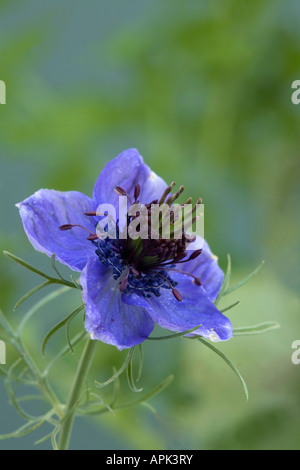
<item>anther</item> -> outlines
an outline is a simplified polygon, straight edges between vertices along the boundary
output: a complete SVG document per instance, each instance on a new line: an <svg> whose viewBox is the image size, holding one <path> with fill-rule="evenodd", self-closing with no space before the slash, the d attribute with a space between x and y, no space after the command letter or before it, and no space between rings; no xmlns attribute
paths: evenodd
<svg viewBox="0 0 300 470"><path fill-rule="evenodd" d="M170 206L180 195L184 190L184 186L181 186L178 191L171 196L167 199L166 204L168 204Z"/></svg>
<svg viewBox="0 0 300 470"><path fill-rule="evenodd" d="M169 268L168 271L178 272L179 273L192 277L194 280L195 285L200 286L201 286L201 282L199 278L190 273L176 269L173 269Z"/></svg>
<svg viewBox="0 0 300 470"><path fill-rule="evenodd" d="M59 227L59 229L63 231L72 229L73 227L73 225L69 224L65 224Z"/></svg>
<svg viewBox="0 0 300 470"><path fill-rule="evenodd" d="M177 289L173 288L172 289L172 293L176 299L176 300L181 302L182 301L182 297L180 293Z"/></svg>
<svg viewBox="0 0 300 470"><path fill-rule="evenodd" d="M192 197L189 197L186 202L181 205L183 206L188 205L192 203Z"/></svg>
<svg viewBox="0 0 300 470"><path fill-rule="evenodd" d="M116 186L114 190L119 196L125 196L129 199L130 203L131 205L132 203L132 201L130 197L126 191L126 190L119 186Z"/></svg>
<svg viewBox="0 0 300 470"><path fill-rule="evenodd" d="M167 196L171 191L173 187L174 187L176 183L173 181L165 190L159 201L159 205L163 204Z"/></svg>
<svg viewBox="0 0 300 470"><path fill-rule="evenodd" d="M134 196L135 200L136 201L140 194L141 189L139 184L137 183L135 186L134 192Z"/></svg>
<svg viewBox="0 0 300 470"><path fill-rule="evenodd" d="M93 232L85 227L79 224L65 224L59 227L59 229L63 231L72 229L74 227L78 227L83 229L90 233L90 234L94 236L95 235L94 232Z"/></svg>
<svg viewBox="0 0 300 470"><path fill-rule="evenodd" d="M200 249L195 251L190 255L190 256L187 261L193 260L194 259L199 256L202 252L202 249Z"/></svg>
<svg viewBox="0 0 300 470"><path fill-rule="evenodd" d="M95 216L100 215L95 211L88 211L84 213L85 215L90 216Z"/></svg>

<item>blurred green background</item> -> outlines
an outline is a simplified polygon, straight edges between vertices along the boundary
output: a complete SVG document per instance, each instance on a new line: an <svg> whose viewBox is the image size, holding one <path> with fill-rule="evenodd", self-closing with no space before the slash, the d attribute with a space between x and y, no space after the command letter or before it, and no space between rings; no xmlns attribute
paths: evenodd
<svg viewBox="0 0 300 470"><path fill-rule="evenodd" d="M15 204L41 188L82 191L90 195L96 178L106 162L128 147L137 147L151 168L166 180L184 184L188 195L203 197L205 205L205 235L225 270L227 253L232 254L233 282L240 280L265 259L265 267L254 280L224 300L223 307L238 299L241 303L228 313L235 328L273 319L281 324L281 329L261 336L237 338L219 346L239 368L248 384L251 399L246 403L240 384L229 368L215 355L199 343L182 339L145 343L145 367L141 383L146 391L172 372L176 378L169 388L151 401L158 414L144 407L88 420L78 418L70 447L81 449L300 449L300 367L291 363L292 342L300 337L300 303L299 299L300 263L299 229L300 179L300 108L291 103L291 83L300 77L300 3L296 0L116 0L58 1L20 0L12 2L0 0L0 77L7 85L7 104L0 107L0 246L44 269L50 270L48 258L34 251L25 236ZM13 313L13 305L23 294L39 283L40 279L0 255L0 307L16 326L30 305L42 297L41 293ZM40 359L41 344L46 331L81 301L72 293L42 309L30 323L26 339L35 356L45 365L65 341L63 332L50 342L45 359ZM100 344L91 377L103 380L110 376L113 365L119 366L126 355L105 344ZM0 433L11 431L23 423L10 404L1 379L0 386ZM62 398L79 357L80 347L66 363L62 363L52 378ZM33 442L46 432L36 432L19 440L0 441L0 449L34 449ZM132 398L125 381L121 392ZM13 352L8 349L8 363L13 359ZM46 442L36 448L51 448Z"/></svg>

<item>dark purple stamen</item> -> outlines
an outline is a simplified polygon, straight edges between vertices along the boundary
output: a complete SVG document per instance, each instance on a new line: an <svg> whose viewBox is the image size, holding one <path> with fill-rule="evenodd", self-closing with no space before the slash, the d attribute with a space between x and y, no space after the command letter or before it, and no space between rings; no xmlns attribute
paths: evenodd
<svg viewBox="0 0 300 470"><path fill-rule="evenodd" d="M65 224L59 227L59 229L63 231L72 229L73 227L73 225L69 224Z"/></svg>
<svg viewBox="0 0 300 470"><path fill-rule="evenodd" d="M176 182L172 182L165 190L161 197L145 205L148 212L148 238L144 239L119 238L118 220L116 223L118 234L117 240L113 240L109 238L99 240L97 234L79 224L66 224L59 226L60 230L69 230L75 227L79 227L89 232L87 239L97 245L96 253L102 263L113 268L113 275L116 281L127 268L127 273L120 283L120 290L124 293L137 292L147 297L154 294L159 297L161 288L171 289L172 293L177 301L182 301L182 294L174 287L177 283L169 276L168 272L178 272L192 277L195 285L202 286L199 278L188 272L176 269L176 264L186 263L196 258L202 253L201 249L195 250L189 256L187 250L188 245L196 239L188 239L184 232L179 233L175 232L175 221L174 212L172 213L169 239L162 238L162 221L160 221L158 238L151 239L152 205L158 205L166 204L171 207L175 200L182 194L184 187L180 187L178 191L169 196ZM141 191L141 186L137 183L133 189L134 204L125 189L119 186L115 186L115 191L118 195L127 197L131 205L137 204ZM188 212L188 225L195 221L196 205ZM127 229L131 223L139 214L133 216L127 215ZM99 215L96 211L85 211L85 215L93 217ZM193 201L189 197L185 204L189 204ZM196 204L202 203L201 197Z"/></svg>
<svg viewBox="0 0 300 470"><path fill-rule="evenodd" d="M59 229L63 231L65 230L69 230L75 227L78 227L83 229L89 232L92 236L96 236L96 238L98 238L96 234L90 230L83 226L79 224L65 224L59 227ZM90 239L89 237L88 239Z"/></svg>
<svg viewBox="0 0 300 470"><path fill-rule="evenodd" d="M128 199L131 205L132 203L132 201L130 197L126 191L126 190L119 186L116 186L114 190L115 190L116 193L120 196L126 196Z"/></svg>
<svg viewBox="0 0 300 470"><path fill-rule="evenodd" d="M180 293L177 289L173 288L172 291L172 293L176 299L177 300L181 302L182 301L182 297Z"/></svg>
<svg viewBox="0 0 300 470"><path fill-rule="evenodd" d="M201 282L200 279L192 274L185 271L180 270L171 268L167 270L170 271L181 273L192 277L193 277L194 281L194 282L197 286L201 286Z"/></svg>
<svg viewBox="0 0 300 470"><path fill-rule="evenodd" d="M99 237L98 238L97 234L90 234L87 238L87 240L92 241L97 240Z"/></svg>
<svg viewBox="0 0 300 470"><path fill-rule="evenodd" d="M84 213L85 215L90 216L95 216L100 215L95 211L88 211Z"/></svg>
<svg viewBox="0 0 300 470"><path fill-rule="evenodd" d="M139 184L137 183L135 186L134 193L134 198L136 202L140 194L141 189Z"/></svg>

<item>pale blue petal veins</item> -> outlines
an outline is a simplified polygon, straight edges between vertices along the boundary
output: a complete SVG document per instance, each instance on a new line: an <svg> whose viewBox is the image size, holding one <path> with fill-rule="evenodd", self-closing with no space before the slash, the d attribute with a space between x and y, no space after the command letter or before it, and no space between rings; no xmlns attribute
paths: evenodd
<svg viewBox="0 0 300 470"><path fill-rule="evenodd" d="M91 199L82 193L75 191L63 192L45 189L41 189L22 202L17 204L26 234L35 249L44 253L51 257L54 252L56 259L76 271L82 270L86 263L88 257L96 250L91 242L86 239L89 233L79 227L75 227L67 231L60 231L59 226L66 224L79 224L94 232L95 230L95 224L92 219L83 213L93 208L93 203Z"/></svg>
<svg viewBox="0 0 300 470"><path fill-rule="evenodd" d="M148 338L154 327L154 323L147 311L143 306L135 306L129 305L123 302L119 282L113 279L112 274L112 269L108 268L101 264L95 255L89 259L81 279L81 283L83 288L83 298L86 303L86 308L85 327L92 339L96 339L115 346L120 350L134 346L142 342Z"/></svg>

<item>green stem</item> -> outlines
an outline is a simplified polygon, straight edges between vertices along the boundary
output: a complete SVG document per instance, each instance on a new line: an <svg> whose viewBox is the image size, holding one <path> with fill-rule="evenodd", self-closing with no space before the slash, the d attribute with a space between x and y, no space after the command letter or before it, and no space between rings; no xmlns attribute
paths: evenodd
<svg viewBox="0 0 300 470"><path fill-rule="evenodd" d="M94 341L89 338L86 344L84 349L79 363L71 390L65 410L64 417L62 422L60 435L58 445L58 450L67 450L69 443L76 411L76 407L80 399L82 387L87 377L91 364L96 347L98 341Z"/></svg>

